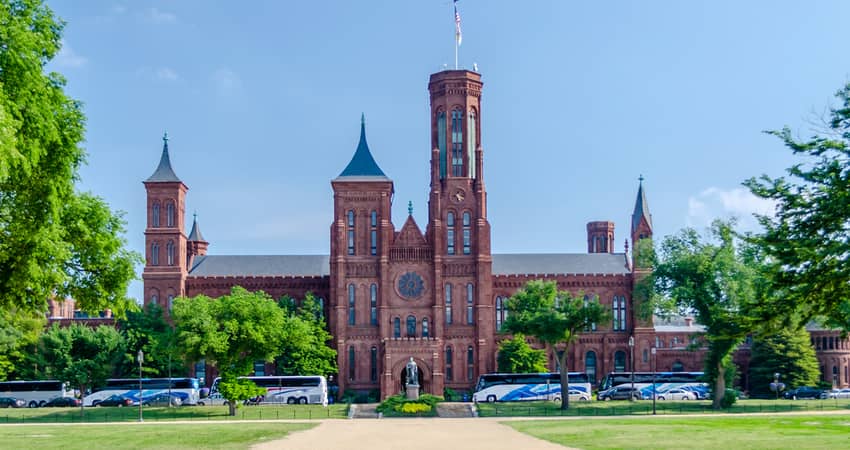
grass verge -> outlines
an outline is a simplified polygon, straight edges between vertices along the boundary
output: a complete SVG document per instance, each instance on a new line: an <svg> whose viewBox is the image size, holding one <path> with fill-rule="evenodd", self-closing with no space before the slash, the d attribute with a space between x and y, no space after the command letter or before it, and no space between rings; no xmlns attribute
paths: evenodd
<svg viewBox="0 0 850 450"><path fill-rule="evenodd" d="M576 447L586 450L603 449L654 449L658 450L692 448L711 450L742 449L792 449L796 450L849 448L850 444L850 415L811 415L785 416L667 417L589 420L513 421L503 423L524 433L565 446Z"/></svg>
<svg viewBox="0 0 850 450"><path fill-rule="evenodd" d="M143 407L144 421L168 421L177 420L206 421L237 420L244 419L257 420L280 419L314 419L347 418L348 405L335 404L324 407L317 405L244 406L237 409L237 415L233 417L229 416L227 406L189 406L172 408L162 407ZM4 409L0 410L0 423L70 423L93 422L138 422L139 414L137 407L100 407L98 408L85 408L81 417L79 408L40 408Z"/></svg>
<svg viewBox="0 0 850 450"><path fill-rule="evenodd" d="M15 449L66 450L99 448L122 449L244 449L258 443L281 438L292 432L313 428L316 424L306 423L276 423L209 424L198 425L186 424L149 424L83 425L72 426L60 425L0 427L0 440L4 449Z"/></svg>

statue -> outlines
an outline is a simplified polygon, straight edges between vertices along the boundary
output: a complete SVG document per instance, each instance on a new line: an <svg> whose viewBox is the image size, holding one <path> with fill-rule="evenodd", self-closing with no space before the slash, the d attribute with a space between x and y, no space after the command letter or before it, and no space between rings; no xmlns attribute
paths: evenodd
<svg viewBox="0 0 850 450"><path fill-rule="evenodd" d="M418 385L418 368L416 363L412 357L410 357L409 361L406 365L406 374L407 386L414 385Z"/></svg>

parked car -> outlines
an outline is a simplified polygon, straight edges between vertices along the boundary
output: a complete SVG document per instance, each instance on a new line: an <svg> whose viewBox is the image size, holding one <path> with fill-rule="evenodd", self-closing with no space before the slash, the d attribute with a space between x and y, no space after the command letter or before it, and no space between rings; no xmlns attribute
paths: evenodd
<svg viewBox="0 0 850 450"><path fill-rule="evenodd" d="M56 397L42 405L45 407L76 407L80 406L80 400L70 397Z"/></svg>
<svg viewBox="0 0 850 450"><path fill-rule="evenodd" d="M638 400L642 398L641 391L637 388L632 388L631 386L621 385L609 389L605 391L602 391L597 394L597 399L601 401L618 400L627 400L631 398Z"/></svg>
<svg viewBox="0 0 850 450"><path fill-rule="evenodd" d="M695 400L699 397L693 392L678 388L674 388L662 393L657 393L657 400Z"/></svg>
<svg viewBox="0 0 850 450"><path fill-rule="evenodd" d="M26 401L22 400L11 397L0 397L0 408L21 408L26 406Z"/></svg>
<svg viewBox="0 0 850 450"><path fill-rule="evenodd" d="M171 406L178 406L182 405L182 400L178 396L174 395L170 395L166 392L156 394L150 397L143 399L143 406L169 406L169 402Z"/></svg>
<svg viewBox="0 0 850 450"><path fill-rule="evenodd" d="M97 407L104 406L114 406L119 407L128 406L132 406L134 402L129 398L124 397L120 395L113 395L101 401L92 403L94 404L92 405Z"/></svg>
<svg viewBox="0 0 850 450"><path fill-rule="evenodd" d="M846 388L844 389L834 389L828 392L827 395L828 398L850 398L850 388Z"/></svg>
<svg viewBox="0 0 850 450"><path fill-rule="evenodd" d="M816 399L825 398L826 394L823 390L815 387L806 386L802 386L794 389L789 390L784 393L784 398L787 399L797 400L798 399Z"/></svg>
<svg viewBox="0 0 850 450"><path fill-rule="evenodd" d="M591 397L590 393L572 389L569 389L569 401L590 401ZM561 402L561 396L559 392L551 399L555 402Z"/></svg>

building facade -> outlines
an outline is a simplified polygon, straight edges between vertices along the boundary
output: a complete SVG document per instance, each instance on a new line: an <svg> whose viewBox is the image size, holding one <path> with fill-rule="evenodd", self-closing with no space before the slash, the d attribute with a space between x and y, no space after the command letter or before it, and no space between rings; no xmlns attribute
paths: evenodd
<svg viewBox="0 0 850 450"><path fill-rule="evenodd" d="M465 70L448 70L433 74L429 79L431 146L428 221L422 228L413 218L410 206L407 219L399 229L392 222L394 184L373 158L366 140L365 121L361 123L360 140L350 162L331 183L334 196L328 255L237 256L207 255L208 244L195 219L188 236L185 232L185 200L188 188L172 170L166 137L159 166L144 183L147 192L146 263L143 274L145 303L157 303L168 310L174 297L202 294L214 297L227 294L234 285L266 292L276 298L286 295L301 299L308 291L321 299L338 358L340 391L380 391L381 399L402 391L406 362L412 357L417 363L422 391L442 395L444 389L471 390L479 374L496 371L496 354L506 313L505 300L532 279L555 280L560 289L580 293L609 307L613 321L596 324L580 337L569 356L571 370L585 371L595 380L614 370L702 370L702 355L686 350L687 342L700 328L692 324L658 327L635 316L634 283L648 273L627 245L653 236L652 220L641 178L624 252L615 252L614 222L596 221L587 224L587 254L491 254L481 122L483 84L479 73ZM659 348L655 359L649 356L652 347ZM550 368L556 369L554 356L550 354ZM840 370L847 370L846 356Z"/></svg>

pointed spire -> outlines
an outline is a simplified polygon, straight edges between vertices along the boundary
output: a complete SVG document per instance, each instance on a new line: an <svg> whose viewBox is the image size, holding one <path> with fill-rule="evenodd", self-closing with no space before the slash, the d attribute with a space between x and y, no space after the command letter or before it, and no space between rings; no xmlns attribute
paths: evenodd
<svg viewBox="0 0 850 450"><path fill-rule="evenodd" d="M409 201L408 206L408 210L409 216L412 216L413 212L413 205L412 201Z"/></svg>
<svg viewBox="0 0 850 450"><path fill-rule="evenodd" d="M191 241L202 242L207 242L202 235L199 227L197 223L197 215L196 211L193 215L193 224L189 235L187 240L191 242Z"/></svg>
<svg viewBox="0 0 850 450"><path fill-rule="evenodd" d="M174 172L171 166L168 148L168 136L166 131L163 136L163 148L160 163L155 171L145 182L179 182L181 181Z"/></svg>
<svg viewBox="0 0 850 450"><path fill-rule="evenodd" d="M649 226L651 231L652 227L651 213L650 215L648 204L643 186L644 176L643 178L642 173L639 177L639 188L632 218L632 232L633 234L640 224L641 218L645 218L646 222Z"/></svg>
<svg viewBox="0 0 850 450"><path fill-rule="evenodd" d="M385 179L387 178L375 161L370 151L366 141L365 130L365 114L361 114L361 128L359 144L350 162L339 176L342 177L377 177Z"/></svg>

